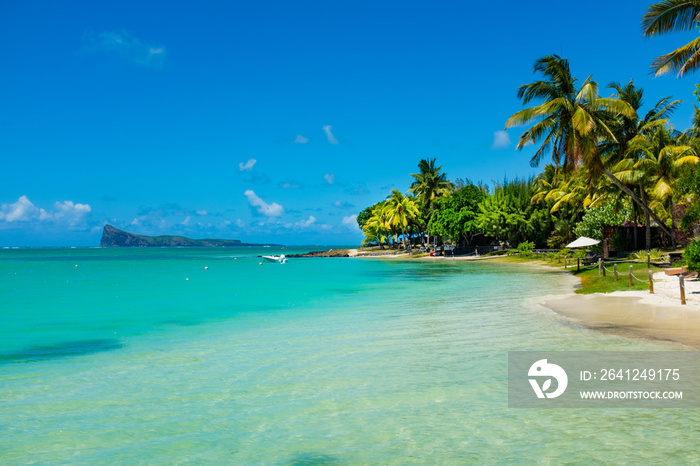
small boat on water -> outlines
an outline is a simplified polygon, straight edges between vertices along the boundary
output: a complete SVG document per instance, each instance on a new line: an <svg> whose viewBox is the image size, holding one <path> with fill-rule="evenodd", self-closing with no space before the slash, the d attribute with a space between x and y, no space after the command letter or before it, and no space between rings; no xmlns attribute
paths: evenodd
<svg viewBox="0 0 700 466"><path fill-rule="evenodd" d="M287 261L286 255L282 254L278 256L261 256L265 261L272 262L277 262L283 264Z"/></svg>

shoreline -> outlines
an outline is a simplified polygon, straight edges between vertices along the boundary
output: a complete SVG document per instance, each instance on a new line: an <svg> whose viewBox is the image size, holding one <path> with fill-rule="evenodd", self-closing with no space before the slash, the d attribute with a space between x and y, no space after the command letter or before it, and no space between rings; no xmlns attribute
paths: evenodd
<svg viewBox="0 0 700 466"><path fill-rule="evenodd" d="M658 272L653 275L654 283L654 294L639 290L604 293L579 294L574 292L576 284L569 294L542 296L536 303L573 323L589 329L633 339L639 339L700 349L700 279L685 279L686 305L680 304L680 290L678 278L674 276L668 276L663 272ZM502 256L481 257L465 256L452 257L448 256L434 257L414 258L420 261L471 261L504 259ZM526 265L531 267L552 269L556 268L546 264L511 262L507 263ZM571 272L557 267L560 272L576 278ZM389 257L393 258L408 258L408 254ZM379 257L358 255L354 257Z"/></svg>
<svg viewBox="0 0 700 466"><path fill-rule="evenodd" d="M686 304L680 304L680 289L677 276L669 276L662 272L658 272L653 275L654 281L654 294L644 291L618 291L607 293L578 294L574 293L558 296L552 296L540 301L541 305L566 318L587 328L631 338L636 338L700 348L700 283L697 279L685 280Z"/></svg>

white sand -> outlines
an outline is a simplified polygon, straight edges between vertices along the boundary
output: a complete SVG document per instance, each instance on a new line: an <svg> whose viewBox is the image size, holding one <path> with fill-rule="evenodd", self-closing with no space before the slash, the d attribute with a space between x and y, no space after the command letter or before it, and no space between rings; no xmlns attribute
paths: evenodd
<svg viewBox="0 0 700 466"><path fill-rule="evenodd" d="M678 276L669 276L662 272L658 272L653 275L654 285L654 294L651 294L647 291L618 291L605 294L605 296L628 297L636 297L640 298L642 303L653 305L671 306L686 307L681 306L680 297L680 288ZM684 279L686 302L686 306L700 311L700 281L696 278ZM627 279L627 277L621 277L621 279Z"/></svg>
<svg viewBox="0 0 700 466"><path fill-rule="evenodd" d="M687 304L681 306L679 281L676 276L668 276L662 272L654 274L654 294L644 291L621 291L586 295L574 294L557 297L543 297L542 305L587 327L606 332L632 337L665 341L696 347L700 347L700 281L696 279L685 279L686 298Z"/></svg>

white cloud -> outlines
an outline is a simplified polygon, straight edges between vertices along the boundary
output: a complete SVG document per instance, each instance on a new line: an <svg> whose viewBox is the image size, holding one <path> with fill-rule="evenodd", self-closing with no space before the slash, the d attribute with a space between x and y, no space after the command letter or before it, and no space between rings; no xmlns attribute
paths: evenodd
<svg viewBox="0 0 700 466"><path fill-rule="evenodd" d="M298 134L295 139L294 142L294 143L303 144L307 144L309 141L309 139L300 134Z"/></svg>
<svg viewBox="0 0 700 466"><path fill-rule="evenodd" d="M237 219L235 223L236 223L236 226L240 227L238 228L243 228L245 226L245 222L240 219Z"/></svg>
<svg viewBox="0 0 700 466"><path fill-rule="evenodd" d="M324 174L324 178L327 183L332 185L333 184L335 183L335 176L334 174L330 174L326 173L328 174Z"/></svg>
<svg viewBox="0 0 700 466"><path fill-rule="evenodd" d="M189 226L191 222L191 216L188 216L179 224L185 226Z"/></svg>
<svg viewBox="0 0 700 466"><path fill-rule="evenodd" d="M306 220L302 220L298 222L296 222L294 226L297 228L307 228L314 224L316 222L316 218L313 216L308 216L310 217Z"/></svg>
<svg viewBox="0 0 700 466"><path fill-rule="evenodd" d="M323 130L326 134L328 143L336 145L338 144L338 141L332 133L332 126L330 125L325 125L324 127L323 125Z"/></svg>
<svg viewBox="0 0 700 466"><path fill-rule="evenodd" d="M0 220L8 223L17 222L25 222L34 219L43 219L47 214L45 210L37 208L27 197L23 195L14 204L3 204L0 213Z"/></svg>
<svg viewBox="0 0 700 466"><path fill-rule="evenodd" d="M167 49L163 46L145 42L141 40L130 32L122 30L123 31L105 31L95 35L91 34L85 35L85 49L90 53L113 53L118 55L127 60L143 66L160 67L163 65L167 55Z"/></svg>
<svg viewBox="0 0 700 466"><path fill-rule="evenodd" d="M270 204L266 203L251 190L247 190L243 193L248 199L250 205L256 208L258 212L266 216L270 217L274 217L281 216L284 212L284 208L279 204L274 202Z"/></svg>
<svg viewBox="0 0 700 466"><path fill-rule="evenodd" d="M196 214L200 216L205 216L209 213L205 210L196 210Z"/></svg>
<svg viewBox="0 0 700 466"><path fill-rule="evenodd" d="M493 142L491 148L494 149L505 149L511 145L511 141L508 134L505 130L503 130L494 132L494 137Z"/></svg>
<svg viewBox="0 0 700 466"><path fill-rule="evenodd" d="M0 222L6 223L23 222L52 222L69 226L75 226L87 215L91 213L91 207L87 204L75 203L72 201L55 202L53 211L48 211L33 204L26 195L22 195L15 203L0 205Z"/></svg>
<svg viewBox="0 0 700 466"><path fill-rule="evenodd" d="M54 219L59 220L65 220L69 225L73 226L77 224L83 217L91 212L91 207L86 204L76 204L71 201L66 201L62 202L56 202L54 206L55 208Z"/></svg>
<svg viewBox="0 0 700 466"><path fill-rule="evenodd" d="M343 225L350 227L354 229L358 228L357 220L357 216L355 215L348 215L350 216L343 217L342 222Z"/></svg>
<svg viewBox="0 0 700 466"><path fill-rule="evenodd" d="M243 162L239 163L239 169L241 172L246 171L252 171L255 164L256 164L257 160L255 159L250 159L244 164Z"/></svg>
<svg viewBox="0 0 700 466"><path fill-rule="evenodd" d="M289 182L284 182L279 186L285 189L289 189L291 188L298 189L299 187L299 185L297 184L293 184Z"/></svg>

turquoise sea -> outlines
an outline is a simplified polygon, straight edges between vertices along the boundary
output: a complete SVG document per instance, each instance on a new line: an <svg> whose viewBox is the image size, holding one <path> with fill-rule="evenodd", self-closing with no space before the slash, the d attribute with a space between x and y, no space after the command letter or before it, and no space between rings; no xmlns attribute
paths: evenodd
<svg viewBox="0 0 700 466"><path fill-rule="evenodd" d="M0 463L5 464L442 464L521 462L544 464L601 462L639 464L700 463L700 414L699 410L601 409L509 409L507 395L507 351L512 350L683 350L666 344L627 339L578 327L535 303L539 296L571 291L571 276L514 265L449 261L431 262L361 259L292 259L285 264L259 264L258 254L298 252L291 249L95 249L0 249Z"/></svg>

